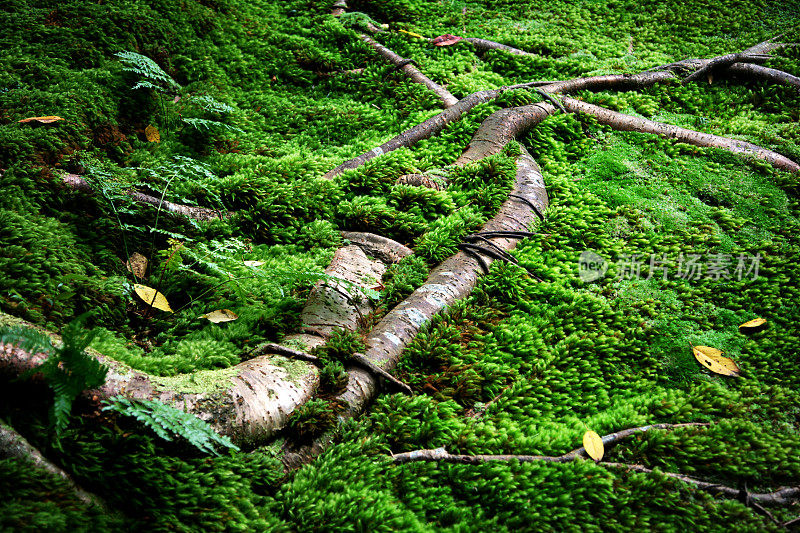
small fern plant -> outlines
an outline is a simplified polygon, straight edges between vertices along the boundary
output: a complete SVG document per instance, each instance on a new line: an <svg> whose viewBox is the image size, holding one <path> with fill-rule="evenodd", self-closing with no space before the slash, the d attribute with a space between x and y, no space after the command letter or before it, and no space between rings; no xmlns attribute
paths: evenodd
<svg viewBox="0 0 800 533"><path fill-rule="evenodd" d="M29 352L44 352L49 356L42 365L23 374L21 380L40 372L54 393L54 403L50 412L51 423L57 439L68 424L73 403L82 391L99 387L104 383L108 368L85 351L97 333L95 329L87 331L84 327L84 315L71 322L62 331L62 344L58 346L54 345L51 339L42 333L31 328L16 326L0 328L0 344L10 344L15 345Z"/></svg>
<svg viewBox="0 0 800 533"><path fill-rule="evenodd" d="M236 451L240 449L226 437L218 434L210 425L191 414L181 411L156 400L133 400L117 396L105 402L104 411L113 411L125 416L131 416L153 431L156 435L165 440L172 441L174 436L183 438L200 451L220 456L217 446Z"/></svg>
<svg viewBox="0 0 800 533"><path fill-rule="evenodd" d="M137 74L142 78L131 89L148 88L160 93L174 93L181 89L181 86L158 65L155 61L148 57L131 51L125 51L115 54L123 64L123 70Z"/></svg>

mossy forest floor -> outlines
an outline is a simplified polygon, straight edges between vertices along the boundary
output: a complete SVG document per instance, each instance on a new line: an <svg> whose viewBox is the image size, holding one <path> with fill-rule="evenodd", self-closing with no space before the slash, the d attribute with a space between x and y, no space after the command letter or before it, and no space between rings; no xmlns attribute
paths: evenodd
<svg viewBox="0 0 800 533"><path fill-rule="evenodd" d="M459 156L482 120L500 108L538 101L536 92L516 90L477 107L438 136L373 160L328 182L318 179L325 172L442 110L436 95L404 78L357 38L363 13L391 28L378 39L459 97L501 85L611 73L634 73L672 61L736 52L784 32L782 42L800 42L798 2L734 1L357 1L340 20L330 16L332 2L242 0L5 0L0 15L0 310L55 331L89 310L89 325L103 328L92 347L144 371L183 383L196 381L191 372L231 367L262 341L276 342L298 326L299 309L347 230L376 232L411 246L416 255L393 267L379 298L384 311L397 303L504 202L515 173L508 153L456 170L445 168ZM560 454L578 447L587 428L602 434L651 423L711 422L710 426L640 433L609 450L605 460L640 465L758 492L800 483L800 208L796 176L714 149L695 148L641 133L616 133L586 116L555 114L519 140L542 167L551 201L545 220L513 252L520 265L495 263L470 297L427 325L394 373L413 387L415 396L384 393L362 418L338 426L331 447L313 463L285 476L277 454L280 442L213 458L176 442L165 442L130 422L111 423L88 413L75 417L57 445L47 426L48 393L43 388L39 406L27 382L3 385L0 414L87 490L102 495L123 518L85 507L59 482L13 459L0 460L0 530L359 531L771 530L778 526L743 501L719 498L658 474L632 474L582 460L569 463L393 464L389 453L437 447L464 454ZM583 92L577 97L622 112L755 143L800 161L800 94L791 87L720 78L711 83L663 84L639 91ZM132 202L120 191L132 187L172 201L238 213L220 222L190 222ZM124 264L135 251L150 259L144 283L165 293L175 314L149 310L133 294L135 279ZM431 37L447 33L486 38L534 53L526 56L476 49L466 42L439 48L398 29ZM710 374L692 357L691 344L723 349L742 369L741 379ZM131 89L154 78L124 70L126 50L151 58L175 83ZM393 184L399 174L448 171L451 185L445 192ZM589 250L606 260L605 276L582 282L578 259ZM800 47L777 51L767 65L800 75ZM335 417L323 394L305 416L327 429ZM60 183L65 171L91 180L97 194L72 191ZM197 316L226 307L240 318L216 325ZM737 326L758 316L769 320L766 330L747 336ZM800 515L800 505L771 510L779 522ZM65 119L51 124L18 123L23 118L50 115ZM336 387L338 368L332 368L325 386Z"/></svg>

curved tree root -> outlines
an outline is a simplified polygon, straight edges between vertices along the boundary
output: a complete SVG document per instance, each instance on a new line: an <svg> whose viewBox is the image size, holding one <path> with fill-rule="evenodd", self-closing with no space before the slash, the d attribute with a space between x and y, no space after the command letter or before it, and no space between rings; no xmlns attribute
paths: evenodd
<svg viewBox="0 0 800 533"><path fill-rule="evenodd" d="M272 436L284 426L294 409L313 397L319 382L318 369L309 362L293 361L278 353L273 352L243 362L235 366L230 377L230 370L206 371L207 377L222 376L221 390L214 392L184 392L171 389L168 380L130 369L128 366L99 354L93 354L110 369L105 382L99 389L84 391L84 396L96 401L120 395L135 399L154 399L193 414L210 423L215 429L241 443L261 441ZM361 318L372 310L371 303L360 294L381 279L386 267L379 261L369 259L361 248L351 245L339 248L325 273L339 280L328 279L318 282L312 291L301 315L306 331L287 336L283 342L302 345L307 349L322 345L336 328L355 330L360 324ZM29 353L13 345L0 345L0 373L16 376L43 363L47 356L40 353ZM33 326L17 319L17 324Z"/></svg>
<svg viewBox="0 0 800 533"><path fill-rule="evenodd" d="M15 458L28 462L34 469L42 471L61 479L78 499L89 506L96 506L107 513L117 514L99 497L82 489L66 472L47 459L21 435L8 425L0 422L0 458Z"/></svg>
<svg viewBox="0 0 800 533"><path fill-rule="evenodd" d="M779 169L794 173L800 172L800 165L782 155L754 144L743 141L695 131L672 125L665 124L642 118L623 114L578 100L563 96L562 102L569 111L580 112L593 116L602 124L608 125L617 130L626 131L632 131L655 134L659 136L697 146L720 148L738 155L749 156L765 161Z"/></svg>
<svg viewBox="0 0 800 533"><path fill-rule="evenodd" d="M151 205L168 213L175 216L202 221L230 218L231 214L218 210L194 206L188 206L174 203L143 193L135 191L128 191L126 194L135 202ZM90 183L80 176L75 174L63 174L62 179L65 184L74 189L90 193L95 193Z"/></svg>
<svg viewBox="0 0 800 533"><path fill-rule="evenodd" d="M376 51L385 59L399 69L414 82L423 85L435 93L442 101L445 108L449 108L458 103L458 99L443 87L426 76L417 68L407 60L363 33L359 38Z"/></svg>
<svg viewBox="0 0 800 533"><path fill-rule="evenodd" d="M480 259L462 251L450 257L433 270L424 284L388 313L369 333L366 339L365 358L386 370L391 370L396 366L406 347L414 340L421 328L437 314L469 294L480 276L483 262L488 265L494 260L491 256ZM491 237L494 246L504 251L511 250L526 233L530 225L538 219L536 212L544 213L549 203L544 181L538 166L531 156L524 150L517 159L517 172L513 190L493 219L486 223L480 232ZM498 112L485 120L457 164L463 165L500 152L507 143L554 112L556 108L546 102L527 107L525 115ZM377 394L378 383L374 376L359 368L348 368L349 380L346 388L335 400L342 406L341 417L356 417ZM329 435L308 445L296 449L284 448L284 464L287 470L295 468L311 460L322 451L330 440ZM495 143L492 135L505 141Z"/></svg>
<svg viewBox="0 0 800 533"><path fill-rule="evenodd" d="M391 455L392 461L398 465L412 462L435 462L474 465L492 462L506 462L510 461L531 462L567 463L580 459L590 459L585 449L581 447L559 456L519 455L473 455L451 454L444 448L415 450ZM666 472L659 472L660 474L683 482L704 491L730 498L744 498L746 503L752 505L774 521L772 515L761 507L761 505L779 506L792 504L800 501L800 487L784 487L773 492L763 493L755 493L697 479L681 474ZM656 424L627 429L601 437L605 447L610 447L632 434L655 430L670 430L679 428L708 426L708 423L684 423L682 424ZM605 462L596 463L605 467L646 474L651 474L657 472L641 465Z"/></svg>

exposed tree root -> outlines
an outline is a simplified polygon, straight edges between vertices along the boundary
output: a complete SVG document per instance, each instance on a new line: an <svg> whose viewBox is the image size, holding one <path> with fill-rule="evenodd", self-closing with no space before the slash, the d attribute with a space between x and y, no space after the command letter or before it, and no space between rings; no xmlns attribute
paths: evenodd
<svg viewBox="0 0 800 533"><path fill-rule="evenodd" d="M168 213L175 216L202 221L229 218L231 215L222 211L207 208L177 204L143 193L136 191L128 191L126 194L133 200L139 203L147 204L163 210ZM91 185L83 178L75 174L64 174L62 177L64 183L74 189L90 193L94 193Z"/></svg>
<svg viewBox="0 0 800 533"><path fill-rule="evenodd" d="M494 260L491 256L480 259L460 250L433 270L424 284L386 315L369 333L366 339L365 358L385 370L391 370L396 366L408 344L414 340L421 328L437 314L469 294L477 282L482 270L482 264L488 265ZM480 233L493 241L494 246L503 251L511 250L527 233L529 226L539 218L536 212L544 213L549 202L540 168L524 148L517 160L517 170L514 188L494 218L485 224ZM500 152L507 143L554 112L556 108L548 103L540 103L530 109L527 115L521 118L517 115L498 112L486 119L468 148L456 164L463 165ZM374 376L359 368L348 368L349 381L345 390L335 399L343 408L340 417L356 417L377 394L378 384ZM306 446L284 449L284 465L288 470L311 460L325 448L331 437L327 436ZM497 142L491 138L491 134L505 141Z"/></svg>
<svg viewBox="0 0 800 533"><path fill-rule="evenodd" d="M393 462L399 464L414 462L436 462L473 465L500 461L565 463L589 458L585 448L581 447L559 456L517 455L473 455L451 454L444 448L415 450L391 455ZM790 505L800 501L800 487L783 487L773 492L755 493L697 479L681 474L659 471L659 474L681 481L696 488L713 494L735 499L743 499L746 504L752 506L776 523L775 518L761 505L776 506ZM674 429L688 427L708 426L708 423L686 423L684 424L656 424L628 429L603 436L602 440L606 449L633 434L658 429ZM656 471L640 465L620 463L597 462L605 467L646 474L656 473Z"/></svg>
<svg viewBox="0 0 800 533"><path fill-rule="evenodd" d="M346 232L340 232L343 238L358 246L368 254L377 258L386 263L397 263L405 257L413 254L413 251L407 247L391 239L371 233L363 232Z"/></svg>
<svg viewBox="0 0 800 533"><path fill-rule="evenodd" d="M403 72L414 82L423 85L435 93L442 101L445 108L449 108L458 103L458 99L443 87L426 76L408 60L403 58L367 35L361 34L360 38L390 63Z"/></svg>
<svg viewBox="0 0 800 533"><path fill-rule="evenodd" d="M472 43L477 49L482 51L495 50L501 50L514 55L534 55L530 53L507 45L484 39L478 38L466 37L462 40Z"/></svg>
<svg viewBox="0 0 800 533"><path fill-rule="evenodd" d="M450 454L443 448L418 450L391 455L394 463L422 462L440 462L466 464L477 464L496 461L507 461L516 460L520 462L542 462L563 463L570 462L581 458L586 459L590 458L583 446L559 456L521 455L470 455ZM674 424L662 423L630 428L602 436L604 447L608 448L614 445L633 434L655 430L677 429L687 427L705 427L711 425L707 423L686 423Z"/></svg>
<svg viewBox="0 0 800 533"><path fill-rule="evenodd" d="M615 129L623 131L632 131L655 134L670 139L697 146L720 148L738 155L749 156L765 161L779 169L794 173L800 172L800 165L782 155L754 144L743 141L695 131L672 125L665 124L642 118L627 115L564 96L562 100L568 110L575 112L580 112L594 116L602 124L608 125Z"/></svg>
<svg viewBox="0 0 800 533"><path fill-rule="evenodd" d="M86 491L76 484L72 478L63 470L47 459L21 435L8 425L0 422L0 458L15 458L28 462L34 469L42 471L61 479L79 500L90 506L97 506L105 512L115 514L102 499L95 495Z"/></svg>
<svg viewBox="0 0 800 533"><path fill-rule="evenodd" d="M119 395L137 399L155 399L189 412L210 423L220 432L240 442L264 441L282 428L295 408L312 398L318 386L319 378L317 367L308 362L294 362L279 354L267 353L236 365L232 376L224 381L218 392L182 392L171 389L157 377L133 370L123 364L99 354L94 354L109 370L105 384L97 390L85 391L84 395L97 401ZM355 330L360 324L360 318L373 310L370 303L360 292L371 287L382 277L385 267L382 262L369 259L359 247L351 245L338 250L325 273L334 278L318 282L312 291L301 315L307 331L286 336L284 343L299 344L309 349L322 345L336 328ZM46 358L45 354L30 353L10 345L0 345L0 373L16 376L27 370L38 367ZM17 320L20 324L33 326Z"/></svg>
<svg viewBox="0 0 800 533"><path fill-rule="evenodd" d="M506 91L535 85L539 82L531 82L489 90L476 92L458 101L458 103L439 114L403 132L386 142L375 148L341 164L321 177L325 179L332 179L346 170L356 168L376 157L403 147L410 147L422 140L427 139L441 132L445 126L458 120L466 113L479 104L493 100Z"/></svg>

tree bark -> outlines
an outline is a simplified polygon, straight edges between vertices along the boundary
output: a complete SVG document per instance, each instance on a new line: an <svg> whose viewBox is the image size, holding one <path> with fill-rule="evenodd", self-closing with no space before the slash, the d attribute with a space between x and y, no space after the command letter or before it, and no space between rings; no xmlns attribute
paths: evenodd
<svg viewBox="0 0 800 533"><path fill-rule="evenodd" d="M738 155L749 156L765 161L779 169L794 173L800 172L800 165L782 155L754 144L743 141L695 131L680 127L661 123L638 117L627 115L564 96L561 101L570 112L580 112L594 116L599 123L608 125L617 130L650 133L666 138L698 146L720 148Z"/></svg>
<svg viewBox="0 0 800 533"><path fill-rule="evenodd" d="M390 63L396 66L409 77L412 81L423 85L435 93L442 101L445 108L450 108L458 103L458 99L443 87L424 75L421 71L406 60L394 52L363 33L360 38Z"/></svg>
<svg viewBox="0 0 800 533"><path fill-rule="evenodd" d="M102 499L95 495L86 491L76 484L74 480L63 470L47 459L21 435L8 425L0 422L0 458L15 458L27 462L35 469L45 472L62 480L77 498L88 506L97 506L105 512L115 514Z"/></svg>

